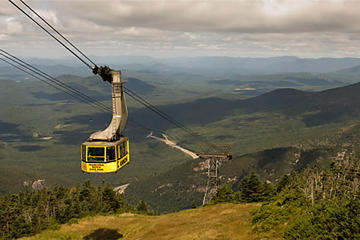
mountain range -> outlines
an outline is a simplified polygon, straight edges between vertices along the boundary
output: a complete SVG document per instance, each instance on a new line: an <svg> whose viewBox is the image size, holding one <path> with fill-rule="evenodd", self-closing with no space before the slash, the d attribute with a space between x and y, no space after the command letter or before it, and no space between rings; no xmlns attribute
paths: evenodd
<svg viewBox="0 0 360 240"><path fill-rule="evenodd" d="M301 143L268 149L246 154L236 153L232 159L221 163L220 172L222 182L230 183L235 189L239 186L239 181L254 171L264 178L275 182L284 175L288 174L292 171L299 171L309 166L316 166L327 167L346 144L352 145L359 141L360 137L359 131L360 125L356 123L360 113L359 95L360 89L360 83L318 92L307 92L291 89L280 89L255 97L243 100L232 101L218 98L211 98L194 101L196 102L161 107L161 109L189 125L194 123L194 119L204 124L216 123L224 118L240 114L249 114L269 112L277 112L290 118L300 118L304 125L304 129L315 129L334 123L342 123L347 127L332 127L333 135L329 129L325 130L325 134L331 134L323 139L319 138L311 143ZM129 186L126 192L131 200L135 202L144 199L151 204L154 209L161 212L174 211L190 207L192 203L200 204L205 191L207 171L205 158L196 160L189 160L169 171L135 182ZM236 141L239 136L233 135L229 140ZM237 123L232 120L232 129L236 128ZM352 119L355 123L346 123ZM148 118L147 114L141 117ZM190 120L189 115L195 118Z"/></svg>
<svg viewBox="0 0 360 240"><path fill-rule="evenodd" d="M330 144L324 146L300 147L305 143L320 139L339 139L339 130L348 129L341 139L346 139L350 135L358 136L356 122L360 112L359 95L360 83L314 92L285 88L276 90L250 98L228 93L225 98L218 94L209 94L204 96L193 90L191 98L183 98L182 102L172 101L174 97L180 97L188 93L183 89L173 89L173 85L160 85L156 80L156 74L150 74L153 80L146 80L136 77L128 79L127 86L150 100L155 100L158 108L189 128L206 136L210 142L232 143L233 160L223 163L221 171L224 179L230 180L235 189L241 178L254 171L260 174L263 178L274 181L290 171L303 169L309 164L318 164L325 166L330 158L341 149ZM100 113L83 104L44 86L32 79L8 80L3 79L1 91L0 148L1 175L0 180L1 192L14 191L9 184L16 185L16 190L21 189L22 182L31 178L45 178L51 185L62 184L71 185L83 180L101 181L100 176L83 176L78 168L79 159L79 144L93 132L104 128L110 120L110 113ZM199 204L202 198L206 181L206 174L201 166L205 160L190 160L181 153L146 138L149 132L130 122L125 133L130 136L132 156L131 164L116 175L103 177L115 185L130 183L126 193L129 199L135 201L145 199L155 209L161 212L172 211L189 207L192 202ZM139 121L148 128L155 129L154 134L159 134L158 130L165 131L171 138L175 136L179 144L192 150L197 149L196 141L181 130L159 118L147 109L129 101L130 120ZM70 84L75 88L109 104L111 87L95 77L79 77L71 75L63 75L58 79Z"/></svg>
<svg viewBox="0 0 360 240"><path fill-rule="evenodd" d="M345 74L350 73L359 68L360 63L360 59L356 58L302 58L290 56L260 58L238 57L227 57L215 56L171 58L155 58L144 56L112 56L106 57L92 56L100 65L106 64L115 69L126 69L130 71L139 71L145 73L151 73L194 74L222 76L251 75L257 75L287 73L334 73ZM50 59L28 58L26 61L39 67L46 70L49 74L58 75L70 73L83 76L91 75L90 71L77 63L72 58ZM0 63L0 76L5 77L10 75L4 73L10 72L19 75L19 71L15 70L3 63Z"/></svg>

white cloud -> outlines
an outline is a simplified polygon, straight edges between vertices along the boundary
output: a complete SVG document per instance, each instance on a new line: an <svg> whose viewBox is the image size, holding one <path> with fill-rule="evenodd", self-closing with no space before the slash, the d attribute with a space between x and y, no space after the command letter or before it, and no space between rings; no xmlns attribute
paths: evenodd
<svg viewBox="0 0 360 240"><path fill-rule="evenodd" d="M105 1L85 0L54 0L50 1L32 0L27 2L52 24L80 47L86 49L91 54L132 54L165 55L169 56L178 55L195 55L270 56L279 55L322 56L360 56L360 39L357 35L360 31L360 15L358 11L360 7L360 1L350 0L169 0L109 0ZM24 41L30 42L42 41L48 46L52 40L39 30L7 1L1 1L0 6L0 17L12 20L0 22L0 28L2 35L0 39L2 45L10 45L9 41L18 40L18 45ZM59 54L65 54L63 49L59 48ZM17 0L13 0L22 7L21 3Z"/></svg>
<svg viewBox="0 0 360 240"><path fill-rule="evenodd" d="M86 1L82 0L60 1L54 0L53 4L58 9L62 9L67 15L105 26L111 26L117 28L127 26L150 28L173 31L196 31L207 32L211 31L220 32L227 31L241 33L252 33L263 32L267 33L284 32L345 31L360 31L356 21L360 19L357 9L360 9L360 1L350 1L280 0L276 1L267 0L261 1L257 0L239 1L231 0L211 0L207 1L189 0L176 0L166 1L152 0L144 1L134 0L128 1L110 0L100 3L92 0Z"/></svg>
<svg viewBox="0 0 360 240"><path fill-rule="evenodd" d="M22 33L23 28L21 23L20 22L15 20L14 18L10 17L5 19L5 30L6 34L10 35L14 34L18 34Z"/></svg>

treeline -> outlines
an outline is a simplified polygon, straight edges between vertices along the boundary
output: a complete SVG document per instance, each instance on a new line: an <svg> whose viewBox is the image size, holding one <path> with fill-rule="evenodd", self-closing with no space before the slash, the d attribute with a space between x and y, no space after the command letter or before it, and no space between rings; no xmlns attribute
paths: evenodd
<svg viewBox="0 0 360 240"><path fill-rule="evenodd" d="M146 203L142 201L135 207L129 205L123 195L116 193L113 188L106 184L96 187L91 185L90 182L86 182L79 187L67 188L61 186L50 189L43 189L36 191L29 189L16 194L11 194L4 196L0 196L0 239L11 239L34 234L39 232L47 228L51 228L55 229L59 228L59 224L70 223L76 223L79 218L101 214L109 214L127 212L150 213Z"/></svg>
<svg viewBox="0 0 360 240"><path fill-rule="evenodd" d="M269 202L265 203L258 209L254 213L253 221L254 229L259 232L265 232L277 231L281 228L284 233L282 237L290 240L301 239L360 239L360 195L359 188L360 170L358 165L359 161L354 159L347 162L341 162L333 164L329 170L306 169L299 174L293 173L284 189L272 198Z"/></svg>
<svg viewBox="0 0 360 240"><path fill-rule="evenodd" d="M280 191L254 212L253 221L254 229L260 233L278 232L280 230L284 233L282 237L289 240L302 239L360 239L360 164L358 154L350 151L340 158L335 160L329 169L323 170L315 168L308 168L299 173L293 173L287 178L286 183Z"/></svg>
<svg viewBox="0 0 360 240"><path fill-rule="evenodd" d="M245 203L254 202L260 202L268 200L274 195L274 186L269 182L259 180L261 179L255 173L251 173L250 177L246 177L241 180L239 188L234 192L230 185L226 184L222 185L218 188L215 196L209 204L219 203L224 202Z"/></svg>
<svg viewBox="0 0 360 240"><path fill-rule="evenodd" d="M224 185L219 187L213 203L222 202L263 202L262 206L256 209L253 213L253 217L252 222L254 231L267 238L268 236L292 240L301 239L325 239L329 240L350 239L360 239L360 163L358 155L352 151L340 159L335 160L329 169L323 170L316 168L308 168L299 173L295 172L283 177L277 184L273 185L262 181L254 174L242 180L239 189L233 192L229 185Z"/></svg>

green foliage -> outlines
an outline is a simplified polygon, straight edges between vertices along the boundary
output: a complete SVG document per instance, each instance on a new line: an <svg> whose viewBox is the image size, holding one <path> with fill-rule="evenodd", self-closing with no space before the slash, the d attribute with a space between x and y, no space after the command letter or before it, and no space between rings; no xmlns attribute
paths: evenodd
<svg viewBox="0 0 360 240"><path fill-rule="evenodd" d="M253 217L252 222L254 226L254 231L264 232L268 231L280 225L286 225L294 219L305 214L306 208L305 206L309 205L302 196L301 193L287 189L279 194L270 201L265 203L260 207L253 211Z"/></svg>
<svg viewBox="0 0 360 240"><path fill-rule="evenodd" d="M229 184L224 184L218 187L216 194L214 198L210 203L233 202L248 202L246 203L255 202L260 202L269 199L273 192L273 187L271 183L262 182L256 174L252 173L249 177L246 177L242 179L240 184L239 191L235 192L232 189Z"/></svg>
<svg viewBox="0 0 360 240"><path fill-rule="evenodd" d="M277 182L276 188L277 189L275 189L277 193L281 192L290 182L290 177L288 175L284 175L278 183Z"/></svg>
<svg viewBox="0 0 360 240"><path fill-rule="evenodd" d="M223 186L218 187L216 195L214 200L213 201L214 203L229 202L233 202L235 198L234 193L231 188L228 184L221 185Z"/></svg>
<svg viewBox="0 0 360 240"><path fill-rule="evenodd" d="M73 224L77 224L79 222L77 218L72 218L66 223L70 225Z"/></svg>
<svg viewBox="0 0 360 240"><path fill-rule="evenodd" d="M269 183L261 182L259 178L255 173L250 173L252 174L248 177L241 180L239 191L240 195L240 200L246 202L258 202L266 200L269 198L272 192L272 185Z"/></svg>
<svg viewBox="0 0 360 240"><path fill-rule="evenodd" d="M150 214L152 213L149 208L148 204L143 200L140 200L136 206L135 209L136 212L142 214Z"/></svg>
<svg viewBox="0 0 360 240"><path fill-rule="evenodd" d="M46 228L56 229L60 224L67 223L72 224L77 223L79 218L100 214L109 214L123 212L133 210L126 201L123 195L118 194L112 190L110 186L104 184L98 187L92 186L89 182L85 182L83 185L69 189L64 187L56 187L52 189L44 189L37 191L32 191L28 190L15 194L6 195L0 198L0 235L6 239L10 239L33 234L38 232Z"/></svg>
<svg viewBox="0 0 360 240"><path fill-rule="evenodd" d="M295 240L296 239L336 239L360 239L360 201L358 196L357 198L349 201L350 202L334 201L325 201L316 205L312 211L312 214L308 214L292 223L284 234L285 239Z"/></svg>
<svg viewBox="0 0 360 240"><path fill-rule="evenodd" d="M281 228L284 233L283 238L292 240L299 239L360 239L360 202L359 181L357 173L354 169L359 169L359 162L354 153L350 153L348 158L345 155L344 160L337 160L329 170L306 169L299 174L292 174L291 176L285 177L279 182L276 189L278 193L260 207L253 211L253 217L252 221L254 230L258 232L277 231Z"/></svg>

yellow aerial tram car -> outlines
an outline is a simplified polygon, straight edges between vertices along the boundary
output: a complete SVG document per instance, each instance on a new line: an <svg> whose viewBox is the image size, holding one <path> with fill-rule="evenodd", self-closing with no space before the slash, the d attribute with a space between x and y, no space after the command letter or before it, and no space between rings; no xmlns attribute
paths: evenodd
<svg viewBox="0 0 360 240"><path fill-rule="evenodd" d="M119 140L114 142L84 142L81 146L81 158L82 162L81 164L81 168L83 172L91 173L95 173L99 172L106 173L116 172L130 161L129 146L129 142L127 137L123 137Z"/></svg>
<svg viewBox="0 0 360 240"><path fill-rule="evenodd" d="M121 135L126 125L128 117L128 112L123 87L124 81L122 80L120 71L115 71L105 66L99 68L95 66L93 72L100 75L104 81L109 81L112 85L112 95L113 115L112 120L108 127L104 130L93 133L81 146L81 170L86 173L111 173L116 172L130 162L129 143L129 138Z"/></svg>

